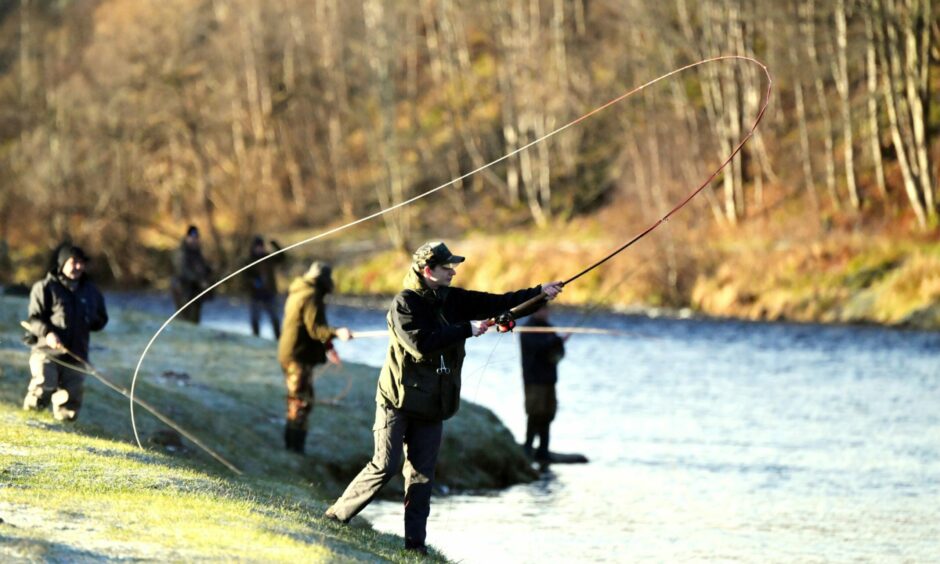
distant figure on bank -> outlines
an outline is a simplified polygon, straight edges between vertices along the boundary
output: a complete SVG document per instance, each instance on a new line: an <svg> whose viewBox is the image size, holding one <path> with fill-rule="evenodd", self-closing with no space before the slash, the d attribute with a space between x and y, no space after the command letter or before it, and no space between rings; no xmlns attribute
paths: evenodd
<svg viewBox="0 0 940 564"><path fill-rule="evenodd" d="M13 267L12 260L10 256L8 242L4 239L0 239L0 282L4 283L8 282L8 277L13 273Z"/></svg>
<svg viewBox="0 0 940 564"><path fill-rule="evenodd" d="M287 391L286 423L284 436L286 449L303 454L308 427L308 420L312 410L315 397L314 382L314 369L328 360L336 365L340 361L332 342L334 337L345 341L353 337L347 327L333 328L327 324L325 298L334 288L330 265L320 262L314 262L303 276L297 278L291 283L285 306L283 328L278 348L278 358L284 374Z"/></svg>
<svg viewBox="0 0 940 564"><path fill-rule="evenodd" d="M489 320L541 294L552 300L561 290L560 283L554 282L500 295L467 290L450 286L457 266L465 257L453 255L443 242L428 242L415 251L402 291L394 298L387 315L390 342L378 383L373 458L350 484L342 495L325 513L326 518L346 523L366 507L397 470L404 454L405 499L405 548L426 554L426 525L429 514L432 483L442 438L443 421L456 414L460 401L461 374L466 339L484 334L491 325Z"/></svg>
<svg viewBox="0 0 940 564"><path fill-rule="evenodd" d="M43 410L51 404L54 417L58 420L72 421L77 418L83 402L84 374L56 363L51 358L73 365L88 359L90 332L102 330L108 322L104 297L84 273L88 257L80 247L65 243L60 245L55 255L55 265L42 280L32 286L28 307L29 341L34 347L29 362L31 377L22 407L27 410Z"/></svg>
<svg viewBox="0 0 940 564"><path fill-rule="evenodd" d="M249 303L250 323L253 335L260 336L260 321L262 312L266 313L271 323L272 329L276 341L280 336L280 321L277 310L276 298L277 296L276 267L284 261L284 255L280 254L262 262L248 270L246 274ZM270 241L272 251L268 250L263 239L259 234L252 239L247 265L266 257L272 252L280 251L281 247L275 240Z"/></svg>
<svg viewBox="0 0 940 564"><path fill-rule="evenodd" d="M546 461L550 460L549 447L549 429L557 410L556 388L557 378L557 365L565 354L564 339L553 332L520 332L520 341L525 402L525 411L527 416L526 437L523 447L528 457L533 457L533 441L537 435L539 442L538 448L534 453L535 461ZM551 328L548 303L532 314L525 326L535 328Z"/></svg>
<svg viewBox="0 0 940 564"><path fill-rule="evenodd" d="M196 226L190 225L174 258L175 275L171 282L171 292L177 311L208 287L212 271L202 253L199 231ZM201 317L201 311L202 303L205 297L186 308L179 317L185 320L199 324Z"/></svg>

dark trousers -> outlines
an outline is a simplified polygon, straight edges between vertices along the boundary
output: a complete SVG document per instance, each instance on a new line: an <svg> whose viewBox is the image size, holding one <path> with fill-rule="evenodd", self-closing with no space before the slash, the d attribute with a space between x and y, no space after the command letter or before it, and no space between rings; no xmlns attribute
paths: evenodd
<svg viewBox="0 0 940 564"><path fill-rule="evenodd" d="M526 439L524 446L527 452L530 452L533 446L535 437L539 438L539 446L535 453L536 456L542 458L547 457L549 452L549 440L551 419L535 416L528 416L527 421Z"/></svg>
<svg viewBox="0 0 940 564"><path fill-rule="evenodd" d="M250 322L253 335L260 336L260 323L262 312L267 313L271 323L275 340L278 340L280 335L280 322L274 297L266 298L256 298L252 297L249 304Z"/></svg>
<svg viewBox="0 0 940 564"><path fill-rule="evenodd" d="M527 421L526 438L524 446L527 452L531 451L535 437L539 438L539 446L535 453L537 458L546 458L549 454L549 444L550 426L557 411L557 402L555 384L526 384L524 388L525 398L525 408L527 415Z"/></svg>
<svg viewBox="0 0 940 564"><path fill-rule="evenodd" d="M405 481L405 542L411 546L423 546L426 538L426 525L430 510L430 500L435 467L441 445L443 422L430 422L412 418L394 408L378 405L373 429L375 445L373 458L348 486L343 494L333 505L333 512L340 520L347 521L363 510L397 471L404 452L403 474Z"/></svg>
<svg viewBox="0 0 940 564"><path fill-rule="evenodd" d="M186 290L180 287L175 281L173 286L171 286L171 293L176 309L178 310L200 293L198 289ZM179 314L178 318L197 324L200 322L201 318L202 299L192 304Z"/></svg>

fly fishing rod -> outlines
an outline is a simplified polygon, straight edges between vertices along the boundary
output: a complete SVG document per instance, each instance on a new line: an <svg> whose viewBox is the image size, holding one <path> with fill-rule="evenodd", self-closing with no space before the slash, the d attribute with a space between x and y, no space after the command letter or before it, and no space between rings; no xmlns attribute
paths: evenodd
<svg viewBox="0 0 940 564"><path fill-rule="evenodd" d="M637 335L634 333L612 329L586 327L576 327L556 326L546 327L524 326L516 326L513 331L519 333L557 333L580 334L608 335L617 336ZM371 330L367 331L355 331L353 334L355 339L370 338L380 338L388 336L388 330Z"/></svg>

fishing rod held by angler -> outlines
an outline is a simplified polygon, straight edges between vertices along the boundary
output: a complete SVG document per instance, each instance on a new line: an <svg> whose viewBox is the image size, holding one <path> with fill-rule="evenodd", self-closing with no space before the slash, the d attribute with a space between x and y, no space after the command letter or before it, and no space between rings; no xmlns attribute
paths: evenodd
<svg viewBox="0 0 940 564"><path fill-rule="evenodd" d="M753 135L762 120L769 105L773 84L773 80L766 65L751 57L739 56L725 56L706 60L683 67L658 79L654 82L678 72L703 64L724 59L739 59L756 64L762 69L767 79L767 85L762 103L752 125L727 158L694 190L658 220L607 255L569 278L560 282L562 288L575 281L613 258L669 220L671 216L682 208L707 187L741 150L745 144ZM496 325L500 331L511 330L515 323L515 319L530 314L540 304L551 299L543 292L538 295L515 307L491 321L491 325ZM642 85L641 90L653 82Z"/></svg>
<svg viewBox="0 0 940 564"><path fill-rule="evenodd" d="M622 336L634 335L648 337L652 336L621 330L592 327L554 326L545 327L526 326L517 326L512 331L516 333L559 333ZM353 333L357 339L368 338L380 338L389 336L388 330L370 330L366 331L355 331Z"/></svg>

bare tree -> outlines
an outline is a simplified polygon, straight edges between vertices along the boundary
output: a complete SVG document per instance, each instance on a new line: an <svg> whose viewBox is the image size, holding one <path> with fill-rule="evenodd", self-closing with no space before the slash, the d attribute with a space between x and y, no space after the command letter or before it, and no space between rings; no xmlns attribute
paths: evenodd
<svg viewBox="0 0 940 564"><path fill-rule="evenodd" d="M932 183L926 132L926 119L929 102L929 66L927 57L931 39L929 25L931 10L929 0L902 0L900 5L894 0L873 0L881 19L880 53L884 70L881 83L892 137L909 202L921 227L926 228L937 221L937 210L935 189Z"/></svg>
<svg viewBox="0 0 940 564"><path fill-rule="evenodd" d="M396 42L390 35L394 25L394 14L388 14L383 0L369 0L363 4L365 27L370 41L369 64L373 78L373 94L376 102L378 123L377 131L370 135L373 151L378 156L376 164L382 172L380 181L376 182L376 192L382 207L386 208L407 200L409 181L399 157L399 140L396 128L396 100L391 66L396 52ZM409 248L407 238L409 233L411 209L404 208L382 216L389 236L395 247L404 250Z"/></svg>
<svg viewBox="0 0 940 564"><path fill-rule="evenodd" d="M853 124L851 112L850 87L847 57L847 12L845 0L836 0L836 5L834 9L836 28L836 45L835 50L836 56L832 66L835 85L840 99L843 136L843 151L846 183L852 208L858 210L861 206L861 201L858 191L855 173Z"/></svg>
<svg viewBox="0 0 940 564"><path fill-rule="evenodd" d="M816 96L815 101L819 108L823 128L822 139L824 147L823 153L825 174L825 181L832 205L837 210L841 208L841 200L837 192L835 172L834 149L834 137L832 121L827 94L824 82L824 75L821 71L816 44L816 9L815 0L805 0L801 7L801 22L800 26L803 32L803 38L808 56L808 62L811 74L814 78L813 83Z"/></svg>
<svg viewBox="0 0 940 564"><path fill-rule="evenodd" d="M867 101L867 129L875 179L879 194L884 201L888 202L888 197L882 156L881 135L881 129L879 117L878 102L879 96L877 54L877 39L875 29L875 13L867 6L864 10L864 19L866 43L865 54Z"/></svg>

